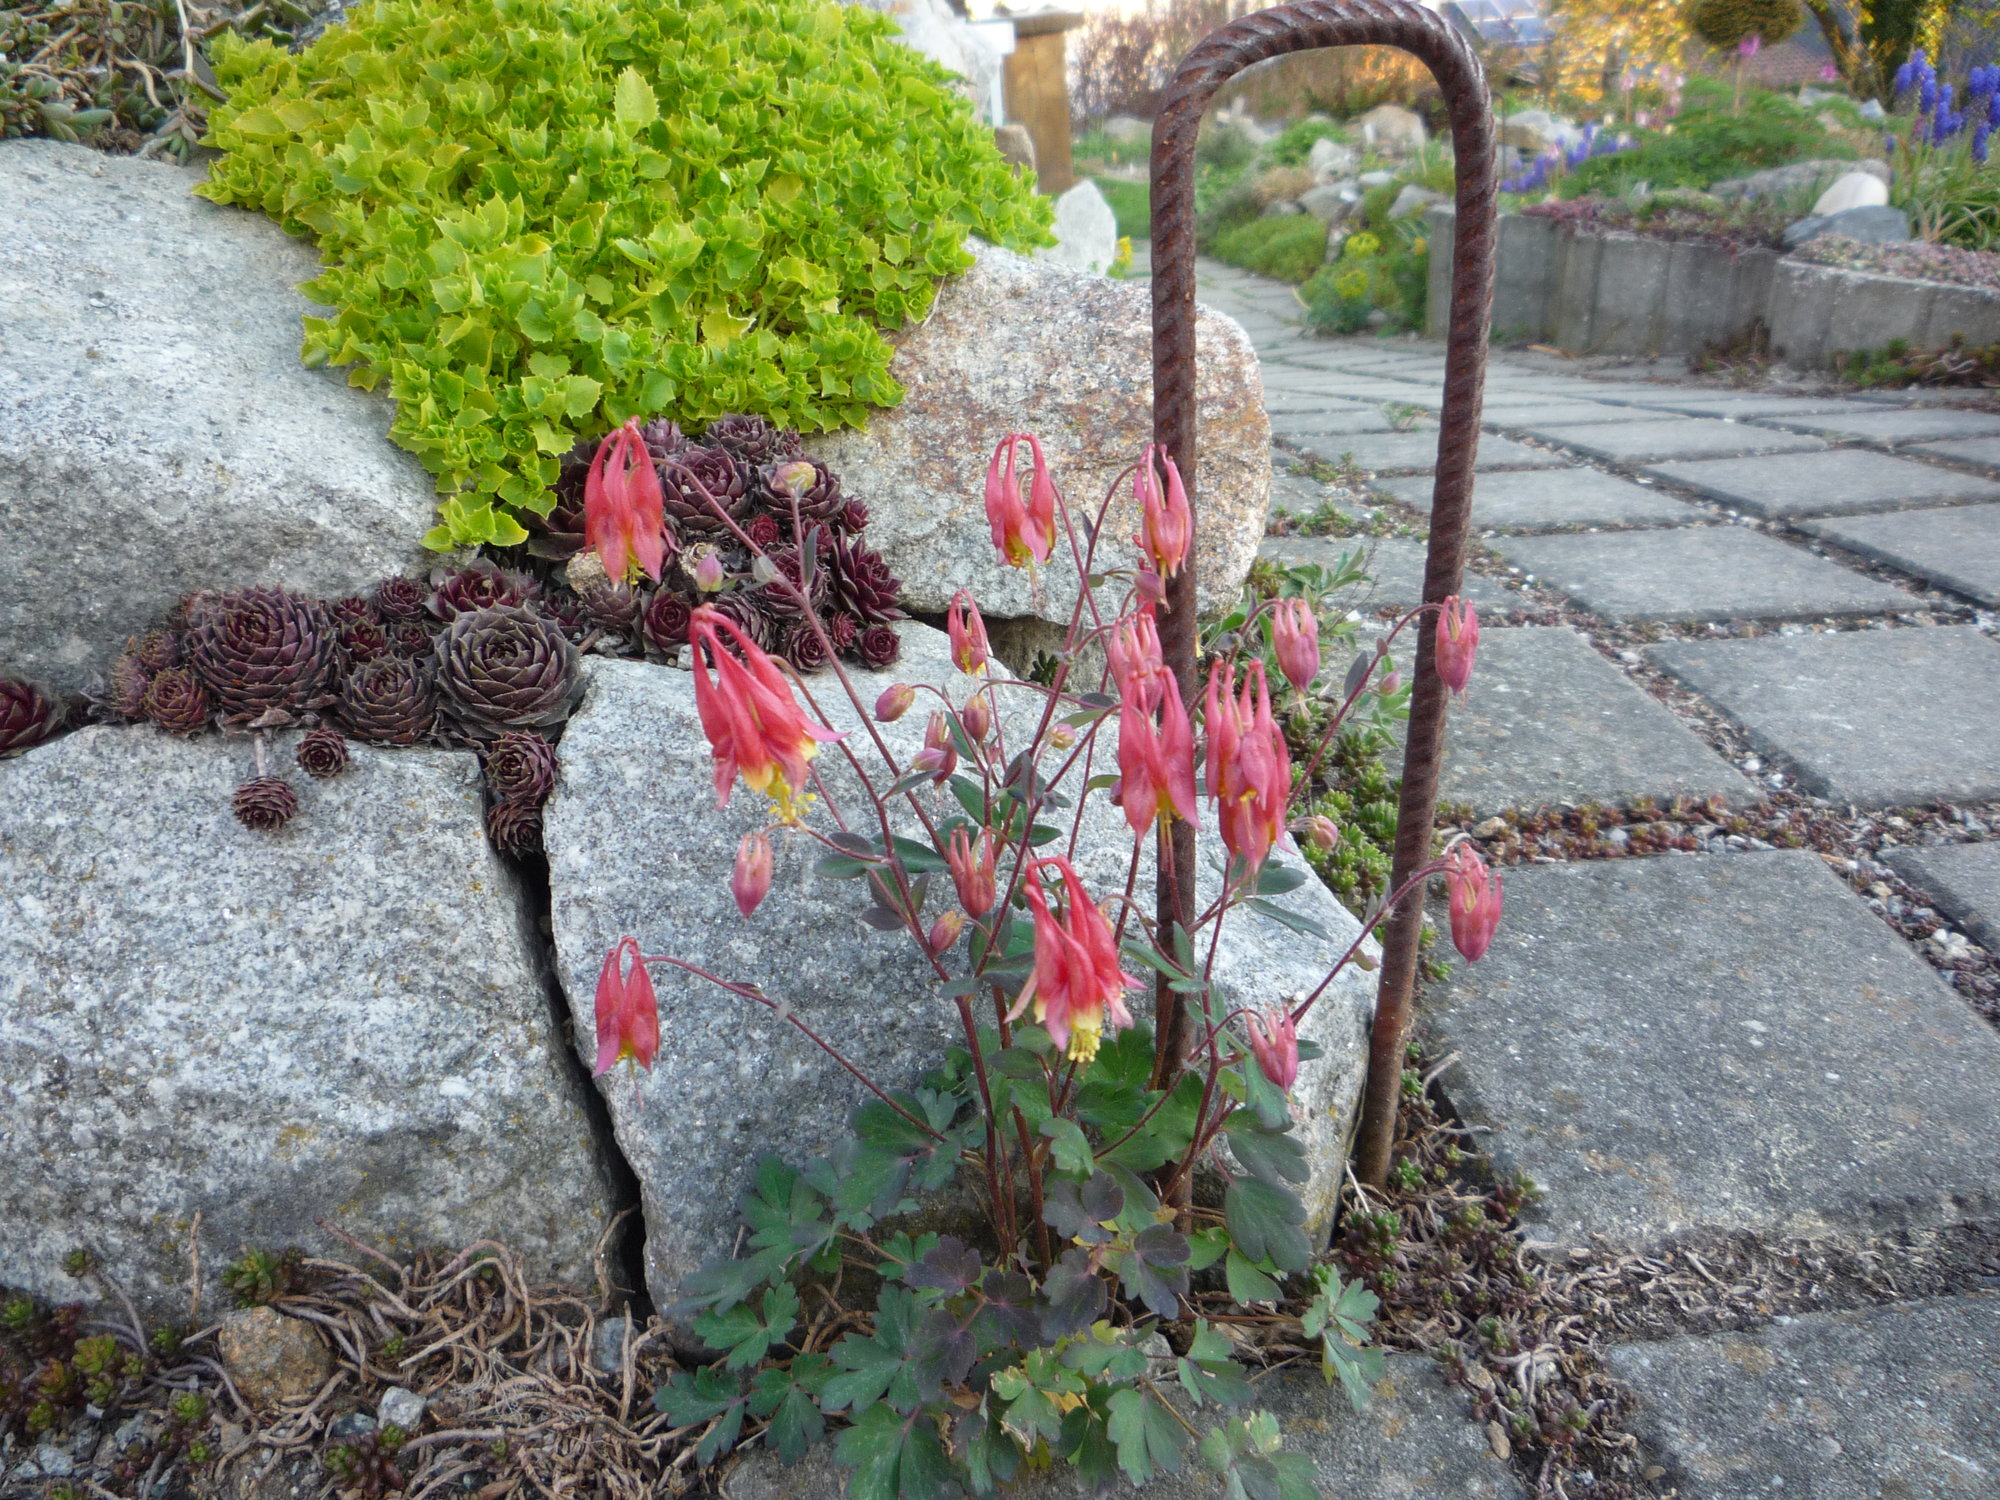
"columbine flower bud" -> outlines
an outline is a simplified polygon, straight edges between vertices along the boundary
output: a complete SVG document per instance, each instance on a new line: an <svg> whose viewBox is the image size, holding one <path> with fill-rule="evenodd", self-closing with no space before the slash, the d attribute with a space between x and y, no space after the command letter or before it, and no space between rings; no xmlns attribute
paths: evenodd
<svg viewBox="0 0 2000 1500"><path fill-rule="evenodd" d="M876 721L883 723L897 722L909 709L915 701L915 690L910 684L898 682L884 690L878 698L874 711Z"/></svg>
<svg viewBox="0 0 2000 1500"><path fill-rule="evenodd" d="M732 892L742 915L747 918L753 914L770 889L773 875L773 850L768 838L763 832L750 832L740 842L731 883Z"/></svg>
<svg viewBox="0 0 2000 1500"><path fill-rule="evenodd" d="M967 736L976 744L983 744L992 730L993 717L990 705L982 695L969 701L961 711L960 720Z"/></svg>
<svg viewBox="0 0 2000 1500"><path fill-rule="evenodd" d="M953 947L964 930L966 919L962 912L952 911L940 917L930 928L927 940L932 955L942 955Z"/></svg>
<svg viewBox="0 0 2000 1500"><path fill-rule="evenodd" d="M1158 605L1165 601L1165 589L1164 582L1158 573L1150 569L1142 568L1135 575L1135 587L1138 595L1142 602Z"/></svg>
<svg viewBox="0 0 2000 1500"><path fill-rule="evenodd" d="M1469 843L1460 843L1446 858L1446 873L1453 944L1468 961L1478 961L1488 949L1500 919L1503 895L1501 879L1490 871L1476 849Z"/></svg>
<svg viewBox="0 0 2000 1500"><path fill-rule="evenodd" d="M1436 667L1442 679L1454 695L1462 695L1469 681L1479 638L1479 624L1474 606L1454 594L1444 601L1438 617L1434 641Z"/></svg>
<svg viewBox="0 0 2000 1500"><path fill-rule="evenodd" d="M1322 852L1330 851L1338 845L1341 836L1339 828L1330 817L1322 814L1315 814L1298 819L1289 826L1294 834L1307 840Z"/></svg>
<svg viewBox="0 0 2000 1500"><path fill-rule="evenodd" d="M947 862L961 906L975 919L992 908L997 898L996 879L997 845L990 831L981 830L975 845L964 824L953 830L946 852Z"/></svg>
<svg viewBox="0 0 2000 1500"><path fill-rule="evenodd" d="M1385 698L1391 697L1402 687L1402 678L1400 672L1392 670L1384 675L1380 681L1378 690L1380 695Z"/></svg>
<svg viewBox="0 0 2000 1500"><path fill-rule="evenodd" d="M774 492L794 500L800 498L815 483L816 471L812 463L801 460L794 460L773 465L765 474L766 481Z"/></svg>
<svg viewBox="0 0 2000 1500"><path fill-rule="evenodd" d="M952 659L958 670L966 675L982 675L990 656L990 646L982 617L968 590L961 589L953 596L948 610L947 623Z"/></svg>
<svg viewBox="0 0 2000 1500"><path fill-rule="evenodd" d="M1192 536L1191 510L1177 467L1162 445L1148 445L1134 474L1134 496L1141 509L1142 530L1137 542L1161 578L1172 578L1184 563ZM1164 482L1155 469L1156 462L1164 473Z"/></svg>
<svg viewBox="0 0 2000 1500"><path fill-rule="evenodd" d="M707 593L719 592L726 584L726 573L720 557L713 550L705 550L699 555L691 571L692 578L698 590Z"/></svg>
<svg viewBox="0 0 2000 1500"><path fill-rule="evenodd" d="M940 785L957 767L958 757L946 717L942 711L933 711L928 722L923 750L914 758L918 766L930 772Z"/></svg>
<svg viewBox="0 0 2000 1500"><path fill-rule="evenodd" d="M1065 752L1073 748L1077 739L1076 731L1068 725L1059 724L1050 729L1049 738L1051 746L1058 751Z"/></svg>
<svg viewBox="0 0 2000 1500"><path fill-rule="evenodd" d="M1297 1078L1300 1062L1295 1020L1283 1006L1266 1011L1262 1016L1252 1013L1246 1017L1251 1049L1266 1079L1282 1091L1289 1092Z"/></svg>
<svg viewBox="0 0 2000 1500"><path fill-rule="evenodd" d="M1273 644L1280 668L1287 680L1301 693L1305 693L1318 675L1321 663L1317 619L1311 606L1302 598L1290 598L1277 602L1273 618Z"/></svg>

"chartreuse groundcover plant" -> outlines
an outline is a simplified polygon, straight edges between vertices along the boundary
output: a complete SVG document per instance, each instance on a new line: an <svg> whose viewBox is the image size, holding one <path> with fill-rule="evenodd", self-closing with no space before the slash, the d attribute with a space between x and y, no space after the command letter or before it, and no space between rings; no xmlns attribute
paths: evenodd
<svg viewBox="0 0 2000 1500"><path fill-rule="evenodd" d="M431 547L522 542L524 514L546 515L561 454L636 415L700 425L726 413L754 413L807 433L852 424L901 399L883 334L927 313L941 278L968 268L967 234L1021 249L1048 242L1049 206L1002 159L948 74L900 42L890 21L863 8L799 0L633 5L611 0L386 0L362 6L303 53L222 38L215 67L230 100L213 111L206 143L223 151L200 191L216 201L261 209L319 244L327 267L305 290L335 313L306 320L306 361L353 366L351 381L395 396L394 437L424 460L445 497Z"/></svg>
<svg viewBox="0 0 2000 1500"><path fill-rule="evenodd" d="M896 683L868 703L829 651L858 728L836 733L786 669L718 608L699 604L688 625L695 700L713 758L717 799L768 798L770 824L742 838L730 886L743 917L756 921L772 890L772 836L817 844L821 876L852 881L862 923L909 940L959 1033L940 1067L913 1088L872 1078L776 995L620 936L603 959L595 1002L598 1074L630 1066L637 1109L662 1042L652 968L668 966L714 986L716 1003L765 1007L842 1062L869 1094L827 1156L808 1164L763 1160L745 1197L739 1252L690 1276L677 1311L719 1358L664 1385L655 1400L705 1464L755 1439L791 1463L831 1433L852 1500L932 1500L995 1489L1060 1459L1096 1487L1178 1471L1194 1448L1235 1500L1307 1500L1318 1493L1310 1460L1287 1452L1243 1361L1264 1331L1317 1344L1327 1377L1361 1405L1381 1363L1367 1342L1377 1298L1315 1257L1299 1192L1312 1167L1295 1129L1294 1084L1317 1053L1298 1028L1342 967L1364 956L1359 935L1311 995L1227 995L1210 979L1221 928L1251 912L1325 938L1310 918L1274 901L1307 877L1268 858L1286 832L1293 766L1273 705L1322 704L1327 738L1387 685L1387 642L1323 683L1317 600L1297 595L1256 603L1213 643L1204 682L1183 686L1163 660L1156 613L1191 541L1190 507L1171 463L1150 449L1133 469L1144 562L1136 572L1095 571L1105 512L1073 517L1032 437L1009 435L993 455L985 497L995 551L1012 567L1073 566L1086 581L1049 683L1012 678L992 655L977 607L962 591L947 614L953 662L974 684L963 693ZM1146 843L1176 817L1195 821L1206 798L1219 829L1225 878L1212 902L1181 891L1163 930L1141 865ZM1502 892L1471 844L1460 843L1367 913L1362 931L1434 873L1447 877L1453 942L1475 960L1493 939ZM585 533L627 568L654 511L649 490L607 467L586 495ZM1463 691L1478 643L1477 616L1455 598L1436 612L1436 657L1446 685ZM714 500L711 511L789 597L806 630L823 631L810 571L791 575ZM1085 835L1132 840L1122 888L1090 889L1070 856ZM905 1215L955 1182L978 1210L964 1235L929 1232ZM897 750L879 726L925 714L921 748ZM800 558L817 556L816 525L794 505L792 539ZM1339 836L1328 818L1306 818L1294 830L1324 849ZM812 774L829 759L847 762L857 793Z"/></svg>

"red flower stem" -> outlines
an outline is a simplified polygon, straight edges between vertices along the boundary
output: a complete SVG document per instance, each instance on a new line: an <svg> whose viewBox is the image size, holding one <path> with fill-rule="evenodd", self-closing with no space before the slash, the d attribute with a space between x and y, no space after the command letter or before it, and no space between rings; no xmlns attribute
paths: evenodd
<svg viewBox="0 0 2000 1500"><path fill-rule="evenodd" d="M1446 865L1442 859L1435 859L1420 867L1364 924L1361 931L1319 985L1291 1014L1295 1023L1303 1019L1327 988L1352 958L1377 925L1381 924L1413 887L1419 886L1433 875L1444 872Z"/></svg>
<svg viewBox="0 0 2000 1500"><path fill-rule="evenodd" d="M956 1004L967 1039L984 1116L986 1152L985 1168L994 1227L1000 1236L1003 1259L1013 1256L1018 1232L1012 1222L1012 1203L1001 1192L998 1160L1002 1144L1001 1136L989 1086L983 1054L968 995L962 994L956 997Z"/></svg>
<svg viewBox="0 0 2000 1500"><path fill-rule="evenodd" d="M1309 789L1314 775L1334 738L1342 727L1353 706L1374 675L1372 667L1369 675L1345 700L1321 738L1312 758L1301 775L1300 786ZM1430 610L1441 609L1440 605L1424 604L1414 608L1401 618L1386 636L1376 643L1376 659L1378 663L1386 657L1390 646L1402 629L1418 616Z"/></svg>

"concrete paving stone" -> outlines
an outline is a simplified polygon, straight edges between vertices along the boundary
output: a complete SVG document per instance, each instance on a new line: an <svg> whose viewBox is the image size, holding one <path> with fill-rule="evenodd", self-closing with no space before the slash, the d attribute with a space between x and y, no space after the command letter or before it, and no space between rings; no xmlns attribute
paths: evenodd
<svg viewBox="0 0 2000 1500"><path fill-rule="evenodd" d="M1370 581L1339 602L1365 612L1387 609L1406 610L1421 602L1426 550L1425 543L1409 538L1273 536L1262 542L1258 554L1285 567L1308 564L1334 569L1343 556L1359 551ZM1461 592L1484 615L1503 617L1527 603L1522 596L1483 574L1466 573Z"/></svg>
<svg viewBox="0 0 2000 1500"><path fill-rule="evenodd" d="M1854 392L1852 399L1878 405L1903 406L1940 406L1965 407L1971 399L1990 393L1961 387L1931 387L1907 386L1902 388Z"/></svg>
<svg viewBox="0 0 2000 1500"><path fill-rule="evenodd" d="M1775 1495L1824 1500L1942 1500L2000 1495L2000 1424L1993 1421L1993 1394L2000 1386L2000 1295L1986 1293L1782 1319L1754 1332L1612 1347L1603 1354L1608 1370L1639 1396L1628 1426L1686 1500L1766 1500Z"/></svg>
<svg viewBox="0 0 2000 1500"><path fill-rule="evenodd" d="M1325 412L1363 413L1377 410L1375 403L1368 399L1309 390L1280 387L1267 388L1263 399L1267 413L1301 415Z"/></svg>
<svg viewBox="0 0 2000 1500"><path fill-rule="evenodd" d="M1982 412L1939 408L1935 409L1875 410L1858 409L1837 414L1758 418L1759 422L1842 440L1864 441L1893 446L2000 435L2000 416Z"/></svg>
<svg viewBox="0 0 2000 1500"><path fill-rule="evenodd" d="M1678 392L1664 392L1632 402L1654 409L1704 416L1740 418L1780 417L1864 409L1840 397L1818 398L1772 395L1720 393L1697 387Z"/></svg>
<svg viewBox="0 0 2000 1500"><path fill-rule="evenodd" d="M1322 457L1336 462L1351 453L1356 464L1376 474L1423 473L1435 470L1438 440L1437 429L1322 439L1304 444ZM1567 461L1560 455L1527 446L1504 437L1485 435L1479 443L1476 469L1565 467Z"/></svg>
<svg viewBox="0 0 2000 1500"><path fill-rule="evenodd" d="M1269 417L1274 437L1300 447L1323 451L1326 444L1333 440L1421 430L1429 431L1435 444L1436 424L1424 418L1420 429L1407 422L1401 424L1378 407L1334 411L1304 412L1270 412Z"/></svg>
<svg viewBox="0 0 2000 1500"><path fill-rule="evenodd" d="M1913 454L1939 458L1981 467L2000 474L2000 438L1973 438L1952 441L1929 443L1913 446L1908 451Z"/></svg>
<svg viewBox="0 0 2000 1500"><path fill-rule="evenodd" d="M1862 555L1899 568L1980 603L2000 606L2000 505L1977 505L1802 522L1800 528Z"/></svg>
<svg viewBox="0 0 2000 1500"><path fill-rule="evenodd" d="M1490 429L1501 428L1508 430L1533 429L1554 425L1587 425L1611 422L1630 423L1634 418L1633 409L1601 402L1548 400L1525 403L1499 400L1498 393L1492 393L1482 410L1482 424Z"/></svg>
<svg viewBox="0 0 2000 1500"><path fill-rule="evenodd" d="M1979 843L1885 848L1880 857L1914 887L1927 893L1938 910L1957 928L1990 952L2000 954L2000 840Z"/></svg>
<svg viewBox="0 0 2000 1500"><path fill-rule="evenodd" d="M1450 707L1441 796L1471 804L1481 817L1506 809L1591 800L1621 807L1644 795L1662 802L1683 795L1700 799L1719 794L1738 804L1756 799L1756 789L1665 707L1568 626L1484 630L1467 695Z"/></svg>
<svg viewBox="0 0 2000 1500"><path fill-rule="evenodd" d="M1326 506L1359 522L1380 514L1374 507L1358 503L1351 492L1322 483L1309 475L1289 472L1288 464L1282 461L1273 471L1270 508L1272 514L1308 515Z"/></svg>
<svg viewBox="0 0 2000 1500"><path fill-rule="evenodd" d="M1686 503L1656 490L1590 468L1571 468L1479 474L1475 480L1472 517L1474 528L1542 529L1575 526L1652 526L1701 519L1701 514ZM1377 480L1372 488L1426 514L1431 506L1433 478L1425 476Z"/></svg>
<svg viewBox="0 0 2000 1500"><path fill-rule="evenodd" d="M1761 517L1778 518L1885 510L1914 505L2000 500L2000 484L1962 473L1866 450L1845 449L1802 454L1647 465L1641 474L1682 485L1724 505Z"/></svg>
<svg viewBox="0 0 2000 1500"><path fill-rule="evenodd" d="M1973 626L1934 626L1833 632L1736 640L1670 642L1646 648L1648 658L1692 688L1735 722L1758 749L1798 766L1803 789L1841 803L1876 807L2000 798L2000 735L1995 734L1995 705L2000 703L2000 645Z"/></svg>
<svg viewBox="0 0 2000 1500"><path fill-rule="evenodd" d="M1357 1415L1338 1390L1330 1390L1317 1370L1294 1367L1260 1377L1255 1383L1255 1406L1277 1416L1287 1452L1304 1454L1314 1462L1316 1491L1339 1500L1523 1500L1525 1489L1510 1466L1493 1455L1483 1426L1472 1419L1463 1393L1447 1385L1436 1361L1426 1355L1390 1354L1370 1405ZM785 1468L775 1455L761 1448L751 1451L727 1478L729 1500L841 1500L849 1471L836 1463L829 1443L819 1443L795 1467ZM1210 1469L1190 1450L1177 1474L1158 1477L1137 1493L1121 1481L1115 1489L1125 1497L1141 1492L1150 1500L1212 1500L1222 1492ZM1079 1500L1090 1493L1067 1464L1023 1476L1004 1492L1014 1500ZM1202 1432L1218 1424L1213 1414L1204 1422L1196 1415Z"/></svg>
<svg viewBox="0 0 2000 1500"><path fill-rule="evenodd" d="M1669 420L1642 419L1615 426L1557 424L1527 429L1527 434L1612 463L1643 463L1667 459L1807 452L1826 447L1818 438L1715 419L1682 417Z"/></svg>
<svg viewBox="0 0 2000 1500"><path fill-rule="evenodd" d="M1437 1053L1460 1056L1444 1085L1462 1116L1495 1132L1485 1138L1502 1170L1524 1171L1543 1191L1528 1213L1532 1238L1570 1248L1601 1234L1612 1249L1648 1250L1737 1232L1763 1237L1866 1235L1962 1223L2000 1210L2000 1037L1811 850L1774 850L1521 866L1505 871L1505 913L1486 957L1460 967L1425 1008Z"/></svg>
<svg viewBox="0 0 2000 1500"><path fill-rule="evenodd" d="M1917 596L1740 525L1657 531L1629 531L1532 537L1495 537L1486 544L1510 563L1608 619L1665 623L1845 617L1911 609L1921 604Z"/></svg>

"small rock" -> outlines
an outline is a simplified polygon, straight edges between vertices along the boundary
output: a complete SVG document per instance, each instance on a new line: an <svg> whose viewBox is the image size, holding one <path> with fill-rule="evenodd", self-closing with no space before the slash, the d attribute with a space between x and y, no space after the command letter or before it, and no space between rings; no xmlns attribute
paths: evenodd
<svg viewBox="0 0 2000 1500"><path fill-rule="evenodd" d="M630 1324L630 1319L622 1316L606 1319L598 1325L592 1352L592 1366L603 1373L615 1373L622 1370L624 1344Z"/></svg>
<svg viewBox="0 0 2000 1500"><path fill-rule="evenodd" d="M1428 142L1428 131L1421 117L1411 110L1395 104L1382 104L1360 116L1356 122L1364 144L1388 155L1400 155L1420 148Z"/></svg>
<svg viewBox="0 0 2000 1500"><path fill-rule="evenodd" d="M1144 145L1150 142L1152 131L1151 122L1132 115L1112 115L1105 118L1100 127L1101 133L1115 145L1123 147Z"/></svg>
<svg viewBox="0 0 2000 1500"><path fill-rule="evenodd" d="M1036 251L1034 257L1078 270L1100 274L1106 271L1117 254L1118 231L1115 214L1095 182L1086 178L1056 198L1053 230L1058 243Z"/></svg>
<svg viewBox="0 0 2000 1500"><path fill-rule="evenodd" d="M1878 100L1870 99L1859 106L1857 112L1862 120L1873 123L1879 123L1886 119L1887 115L1885 108Z"/></svg>
<svg viewBox="0 0 2000 1500"><path fill-rule="evenodd" d="M1506 1462L1511 1456L1511 1444L1504 1427L1496 1420L1490 1420L1487 1424L1487 1435L1490 1448L1496 1458Z"/></svg>
<svg viewBox="0 0 2000 1500"><path fill-rule="evenodd" d="M1266 205L1262 212L1262 217L1283 217L1298 216L1306 212L1298 200L1279 200Z"/></svg>
<svg viewBox="0 0 2000 1500"><path fill-rule="evenodd" d="M1371 189L1388 185L1396 180L1395 174L1387 170L1376 169L1360 174L1356 180L1359 186L1365 189Z"/></svg>
<svg viewBox="0 0 2000 1500"><path fill-rule="evenodd" d="M1515 113L1505 120L1500 133L1501 142L1533 155L1574 145L1582 139L1581 128L1572 121L1543 110L1528 110Z"/></svg>
<svg viewBox="0 0 2000 1500"><path fill-rule="evenodd" d="M357 1438L377 1430L376 1418L364 1412L349 1412L337 1418L329 1424L328 1433L331 1438L346 1440Z"/></svg>
<svg viewBox="0 0 2000 1500"><path fill-rule="evenodd" d="M121 1454L141 1437L147 1426L147 1418L142 1415L134 1415L119 1425L112 1434L113 1452Z"/></svg>
<svg viewBox="0 0 2000 1500"><path fill-rule="evenodd" d="M1841 176L1815 202L1812 212L1814 216L1830 216L1855 208L1883 206L1888 202L1887 185L1871 173L1853 170Z"/></svg>
<svg viewBox="0 0 2000 1500"><path fill-rule="evenodd" d="M1497 837L1506 833L1510 825L1502 818L1495 815L1475 825L1471 831L1476 837L1487 838Z"/></svg>
<svg viewBox="0 0 2000 1500"><path fill-rule="evenodd" d="M1795 248L1817 238L1835 235L1860 242L1894 244L1909 243L1913 238L1907 216L1902 210L1886 205L1874 205L1847 209L1835 214L1811 216L1794 222L1784 230L1784 242L1788 248Z"/></svg>
<svg viewBox="0 0 2000 1500"><path fill-rule="evenodd" d="M1029 171L1037 170L1037 158L1033 138L1025 126L1017 123L1008 123L994 128L994 144L1000 155L1011 164Z"/></svg>
<svg viewBox="0 0 2000 1500"><path fill-rule="evenodd" d="M1388 216L1392 221L1419 213L1433 204L1444 201L1445 195L1415 184L1406 184L1401 190L1391 207Z"/></svg>
<svg viewBox="0 0 2000 1500"><path fill-rule="evenodd" d="M1351 172L1358 163L1358 155L1352 148L1332 138L1323 137L1312 144L1307 160L1307 166L1316 178L1324 182L1337 179Z"/></svg>
<svg viewBox="0 0 2000 1500"><path fill-rule="evenodd" d="M1361 195L1356 187L1336 182L1314 187L1299 197L1296 206L1330 226L1347 217L1359 201Z"/></svg>
<svg viewBox="0 0 2000 1500"><path fill-rule="evenodd" d="M377 1409L378 1420L382 1426L396 1426L407 1432L414 1432L422 1420L428 1403L425 1397L401 1387L392 1387L383 1394Z"/></svg>
<svg viewBox="0 0 2000 1500"><path fill-rule="evenodd" d="M43 1477L56 1479L68 1477L74 1472L75 1466L71 1455L63 1449L51 1443L42 1443L34 1452L33 1461Z"/></svg>
<svg viewBox="0 0 2000 1500"><path fill-rule="evenodd" d="M234 1312L226 1316L216 1337L225 1363L239 1392L253 1405L304 1400L314 1394L331 1373L332 1363L328 1349L304 1322L284 1317L267 1306Z"/></svg>

